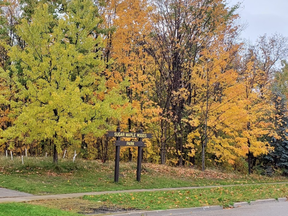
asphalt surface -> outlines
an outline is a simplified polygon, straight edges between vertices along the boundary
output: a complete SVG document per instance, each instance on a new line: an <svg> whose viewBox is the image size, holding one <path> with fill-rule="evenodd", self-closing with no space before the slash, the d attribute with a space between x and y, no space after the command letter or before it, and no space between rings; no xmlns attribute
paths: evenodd
<svg viewBox="0 0 288 216"><path fill-rule="evenodd" d="M22 197L30 197L34 195L22 192L12 190L3 188L0 188L0 199L3 198L7 198Z"/></svg>
<svg viewBox="0 0 288 216"><path fill-rule="evenodd" d="M239 208L228 209L212 211L200 212L197 214L192 214L190 215L205 216L255 216L287 216L288 214L288 202L269 202L264 204L265 203L254 205L249 205L243 206Z"/></svg>
<svg viewBox="0 0 288 216"><path fill-rule="evenodd" d="M109 216L288 216L288 203L285 199L279 201L273 200L264 200L252 202L251 204L246 203L242 203L242 205L238 205L236 208L223 209L219 206L215 206L203 208L176 209L171 210L155 211L148 212L148 211L124 213L125 214L115 214Z"/></svg>

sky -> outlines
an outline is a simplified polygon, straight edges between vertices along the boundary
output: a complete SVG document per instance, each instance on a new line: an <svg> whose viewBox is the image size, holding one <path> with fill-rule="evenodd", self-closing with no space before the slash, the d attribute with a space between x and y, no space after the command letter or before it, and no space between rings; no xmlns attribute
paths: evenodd
<svg viewBox="0 0 288 216"><path fill-rule="evenodd" d="M253 43L257 40L258 37L267 34L267 36L271 36L276 33L280 34L283 36L288 37L288 0L226 0L227 4L234 5L239 2L242 4L238 10L238 14L240 15L239 23L244 25L244 28L240 36L240 37L245 39Z"/></svg>

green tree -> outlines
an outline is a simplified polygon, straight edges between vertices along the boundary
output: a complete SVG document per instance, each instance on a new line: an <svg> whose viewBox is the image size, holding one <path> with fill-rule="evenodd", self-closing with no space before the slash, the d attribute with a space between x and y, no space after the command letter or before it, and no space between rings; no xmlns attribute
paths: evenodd
<svg viewBox="0 0 288 216"><path fill-rule="evenodd" d="M81 134L93 133L97 137L103 136L107 129L111 127L105 120L111 118L120 119L123 112L129 111L124 92L121 96L121 89L125 89L127 83L122 82L120 86L108 90L106 84L107 80L102 75L105 66L101 57L102 39L97 33L97 27L100 21L97 9L92 0L72 0L67 6L67 12L56 20L50 12L47 4L39 4L30 21L23 19L17 29L17 34L26 42L26 47L21 50L18 46L8 47L12 62L11 70L2 71L2 77L7 78L12 73L15 84L19 89L19 99L17 105L21 110L13 126L4 131L2 142L6 142L16 137L26 143L32 143L36 141L44 141L53 145L54 153L53 161L57 163L58 159L58 154L61 150L62 145L67 143L78 146L81 142ZM22 74L21 79L17 76L20 70Z"/></svg>

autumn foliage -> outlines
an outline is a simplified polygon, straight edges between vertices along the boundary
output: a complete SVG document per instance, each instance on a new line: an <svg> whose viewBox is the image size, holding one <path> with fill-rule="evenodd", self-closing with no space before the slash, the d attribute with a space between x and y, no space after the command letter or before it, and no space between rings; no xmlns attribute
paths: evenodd
<svg viewBox="0 0 288 216"><path fill-rule="evenodd" d="M236 24L238 5L230 6L223 0L152 0L102 0L97 1L87 0L57 1L43 0L35 2L28 0L15 2L1 1L1 28L0 61L1 65L0 78L0 151L5 152L7 150L23 154L24 149L29 149L30 154L53 154L55 163L59 153L67 151L70 156L75 152L88 159L100 159L104 162L114 157L114 140L105 136L106 130L115 130L118 125L124 131L136 132L141 129L154 135L151 140L147 140L143 160L152 162L182 166L186 165L209 166L219 166L243 171L246 166L251 173L253 168L264 161L263 156L271 154L276 148L270 141L287 138L279 132L279 126L283 127L286 112L283 107L287 98L286 85L282 80L287 79L286 70L279 70L277 66L287 53L285 38L279 36L269 37L263 36L254 47L248 47L237 39L239 28ZM122 148L121 158L132 161L137 152L132 148ZM281 89L281 95L275 101L275 96ZM283 79L275 79L281 75Z"/></svg>

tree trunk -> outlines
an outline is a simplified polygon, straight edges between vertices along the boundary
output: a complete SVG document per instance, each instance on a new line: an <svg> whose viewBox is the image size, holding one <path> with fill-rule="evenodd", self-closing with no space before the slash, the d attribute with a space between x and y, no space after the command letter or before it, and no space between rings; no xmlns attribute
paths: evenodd
<svg viewBox="0 0 288 216"><path fill-rule="evenodd" d="M249 138L247 142L248 148L248 174L251 174L252 170L252 157L253 155L250 151L251 144ZM250 128L250 122L248 122L247 125L247 129L249 132Z"/></svg>
<svg viewBox="0 0 288 216"><path fill-rule="evenodd" d="M183 154L182 156L183 150L183 142L182 135L181 133L181 137L178 138L179 146L180 155L179 156L179 166L183 166Z"/></svg>
<svg viewBox="0 0 288 216"><path fill-rule="evenodd" d="M129 162L132 162L132 152L131 148L129 148L128 153ZM129 117L128 122L129 132L131 132L132 122L130 118ZM130 103L132 101L131 98L130 96L130 99ZM130 95L129 93L129 97Z"/></svg>
<svg viewBox="0 0 288 216"><path fill-rule="evenodd" d="M129 162L132 162L132 158L133 154L132 156L132 151L130 147L128 150L128 154Z"/></svg>
<svg viewBox="0 0 288 216"><path fill-rule="evenodd" d="M100 138L97 138L96 141L97 154L98 152L97 157L96 159L100 159L101 160L102 159L101 148L101 142Z"/></svg>
<svg viewBox="0 0 288 216"><path fill-rule="evenodd" d="M195 156L191 157L189 157L189 161L192 165L193 167L195 164Z"/></svg>
<svg viewBox="0 0 288 216"><path fill-rule="evenodd" d="M181 130L180 133L177 131L177 126L174 126L174 131L176 131L174 135L175 139L176 147L177 152L176 153L178 157L178 166L182 166L183 164L183 159L182 155L183 151L183 143L181 131L182 132Z"/></svg>
<svg viewBox="0 0 288 216"><path fill-rule="evenodd" d="M162 119L161 124L161 129L160 146L160 150L161 164L165 164L166 162L166 149L167 133L167 125L164 126L165 123L164 123Z"/></svg>
<svg viewBox="0 0 288 216"><path fill-rule="evenodd" d="M161 163L162 165L166 163L166 145L165 141L161 138L160 144L161 148L160 150L161 152L160 151Z"/></svg>
<svg viewBox="0 0 288 216"><path fill-rule="evenodd" d="M248 157L248 174L251 174L252 162L251 152L249 150Z"/></svg>
<svg viewBox="0 0 288 216"><path fill-rule="evenodd" d="M58 164L58 153L55 143L54 145L53 158L53 162L54 164Z"/></svg>
<svg viewBox="0 0 288 216"><path fill-rule="evenodd" d="M203 141L202 146L202 171L205 171L205 144Z"/></svg>
<svg viewBox="0 0 288 216"><path fill-rule="evenodd" d="M108 139L110 138L106 137L104 139L103 137L104 150L103 159L102 160L104 164L107 160L108 158L108 143L109 145Z"/></svg>
<svg viewBox="0 0 288 216"><path fill-rule="evenodd" d="M209 103L208 99L209 101L209 80L208 71L207 69L206 80L206 89L207 87L206 94L206 106L205 117L205 121L204 138L205 138L203 143L202 144L202 171L205 171L205 148L207 147L208 139L208 115Z"/></svg>
<svg viewBox="0 0 288 216"><path fill-rule="evenodd" d="M162 145L161 150L161 156L160 154L161 158L161 163L162 165L165 164L166 160L165 155L166 157L166 153L164 147L163 149L163 145L161 142L161 147Z"/></svg>

